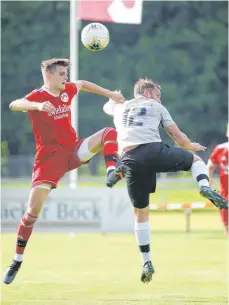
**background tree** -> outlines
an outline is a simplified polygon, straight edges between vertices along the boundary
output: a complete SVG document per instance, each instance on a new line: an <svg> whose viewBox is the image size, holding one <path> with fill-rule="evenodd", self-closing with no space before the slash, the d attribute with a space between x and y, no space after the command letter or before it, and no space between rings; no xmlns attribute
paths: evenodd
<svg viewBox="0 0 229 305"><path fill-rule="evenodd" d="M169 110L177 123L192 139L210 147L226 140L225 133L227 120L228 80L228 16L228 2L223 1L195 2L197 1L179 2L153 1L143 3L143 21L141 25L106 24L110 32L111 41L106 50L97 53L88 51L80 42L79 53L79 73L80 79L85 79L114 90L121 89L127 99L132 97L133 84L139 77L146 76L159 82L162 86L162 101ZM34 150L34 142L28 117L25 113L14 113L9 110L8 106L11 101L24 95L42 84L40 69L40 62L44 59L55 57L69 57L69 3L64 1L54 2L46 1L14 2L2 1L2 141L7 141L10 154L16 154L23 153L32 154ZM102 112L102 105L107 101L103 97L80 92L79 99L79 114L80 136L86 136L99 129L112 124L111 119ZM89 22L82 21L81 28Z"/></svg>

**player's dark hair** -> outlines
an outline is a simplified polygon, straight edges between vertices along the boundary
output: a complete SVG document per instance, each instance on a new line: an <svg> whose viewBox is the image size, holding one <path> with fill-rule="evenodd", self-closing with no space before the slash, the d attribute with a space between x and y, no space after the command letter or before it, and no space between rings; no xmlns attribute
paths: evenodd
<svg viewBox="0 0 229 305"><path fill-rule="evenodd" d="M53 72L55 70L56 66L61 66L69 68L70 67L70 63L69 59L59 58L61 59L53 58L51 59L47 59L49 60L42 61L41 66L41 70L44 71Z"/></svg>
<svg viewBox="0 0 229 305"><path fill-rule="evenodd" d="M146 90L152 90L156 87L160 89L161 89L160 85L150 79L146 78L141 78L135 83L134 90L134 96L139 95L143 95L145 89Z"/></svg>

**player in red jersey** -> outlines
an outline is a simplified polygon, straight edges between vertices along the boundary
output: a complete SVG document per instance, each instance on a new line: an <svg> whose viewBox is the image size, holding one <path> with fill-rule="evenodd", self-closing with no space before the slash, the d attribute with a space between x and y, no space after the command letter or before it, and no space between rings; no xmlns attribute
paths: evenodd
<svg viewBox="0 0 229 305"><path fill-rule="evenodd" d="M213 179L213 175L215 170L218 166L219 169L220 183L220 193L224 198L229 199L228 194L228 170L229 166L228 159L229 147L229 143L227 142L216 146L211 154L208 162L209 176L210 183L212 183ZM224 226L227 233L228 235L228 210L229 209L225 210L220 209L221 218ZM227 137L228 135L228 128L227 130Z"/></svg>
<svg viewBox="0 0 229 305"><path fill-rule="evenodd" d="M23 98L12 102L9 107L14 111L28 111L36 144L36 152L32 180L32 186L29 197L27 209L18 227L16 248L14 258L12 263L7 269L4 275L3 282L9 284L13 281L22 263L24 250L32 232L34 224L51 189L56 187L58 182L65 173L87 163L99 151L103 150L108 178L113 173L116 168L116 164L118 157L117 133L115 129L111 128L105 128L85 139L78 139L76 133L71 124L71 103L74 96L81 90L105 96L119 103L124 103L124 98L120 92L113 92L96 85L90 82L81 80L73 82L67 82L70 63L68 59L50 59L41 63L41 68L44 84L41 88L30 93ZM119 180L122 175L122 170L120 170L113 184Z"/></svg>

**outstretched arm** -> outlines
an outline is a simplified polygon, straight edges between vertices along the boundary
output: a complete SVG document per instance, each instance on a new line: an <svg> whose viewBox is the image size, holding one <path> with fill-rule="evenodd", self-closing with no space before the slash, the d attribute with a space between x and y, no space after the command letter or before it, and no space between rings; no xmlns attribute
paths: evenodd
<svg viewBox="0 0 229 305"><path fill-rule="evenodd" d="M161 114L162 118L161 122L166 131L169 135L174 141L179 146L184 149L194 151L192 152L203 151L207 148L197 143L191 143L191 142L185 133L181 132L181 131L171 117L168 111L165 107L161 105Z"/></svg>
<svg viewBox="0 0 229 305"><path fill-rule="evenodd" d="M168 125L165 129L166 131L169 135L177 144L179 146L184 149L193 151L194 152L199 151L203 151L207 148L197 143L192 143L189 139L185 133L181 132L177 125L174 123L170 125Z"/></svg>
<svg viewBox="0 0 229 305"><path fill-rule="evenodd" d="M112 99L114 101L119 103L123 103L125 100L123 96L120 92L115 91L111 91L95 84L94 83L83 80L80 80L73 83L77 86L78 91L80 90L97 94L105 96L108 98Z"/></svg>

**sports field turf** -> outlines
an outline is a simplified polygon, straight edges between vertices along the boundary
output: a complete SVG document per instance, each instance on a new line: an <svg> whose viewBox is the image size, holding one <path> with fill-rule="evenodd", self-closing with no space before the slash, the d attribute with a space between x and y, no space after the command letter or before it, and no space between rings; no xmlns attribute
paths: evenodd
<svg viewBox="0 0 229 305"><path fill-rule="evenodd" d="M156 193L151 194L151 203L159 204L172 203L181 203L201 201L203 202L206 201L199 193L199 189L198 184L191 179L188 182L186 181L183 182L175 178L171 178L164 184L158 181ZM94 181L84 182L79 182L79 187L84 188L105 187L105 177L101 177L99 182ZM30 185L30 181L26 182L19 182L15 181L10 183L2 182L2 187L9 188L9 192L11 187L26 187L29 189ZM68 186L68 183L65 181L59 183L58 187ZM123 187L125 186L125 182L119 182L115 188ZM213 186L214 189L218 189L218 183Z"/></svg>
<svg viewBox="0 0 229 305"><path fill-rule="evenodd" d="M157 272L149 285L140 283L141 261L133 234L56 234L34 233L28 246L25 261L14 283L9 286L2 284L2 305L125 305L221 305L228 304L227 291L227 239L223 231L217 211L192 214L192 233L184 233L184 217L182 213L164 212L153 212L151 221L153 231L151 235L153 260ZM12 258L12 254L15 242L15 234L2 234L2 273Z"/></svg>

